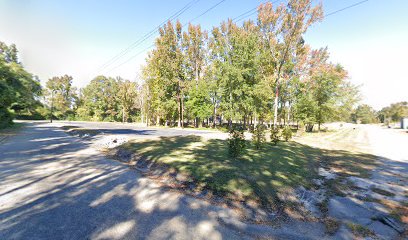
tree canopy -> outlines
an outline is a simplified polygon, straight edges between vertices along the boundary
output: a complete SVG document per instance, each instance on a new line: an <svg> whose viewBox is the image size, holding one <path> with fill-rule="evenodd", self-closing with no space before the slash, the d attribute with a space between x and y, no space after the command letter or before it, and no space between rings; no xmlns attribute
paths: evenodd
<svg viewBox="0 0 408 240"><path fill-rule="evenodd" d="M14 44L8 46L4 43L0 41L0 121L0 128L10 125L15 115L30 115L28 116L36 115L36 109L42 105L39 101L39 97L41 94L41 86L38 78L26 71L23 65L19 62L18 55L18 50Z"/></svg>

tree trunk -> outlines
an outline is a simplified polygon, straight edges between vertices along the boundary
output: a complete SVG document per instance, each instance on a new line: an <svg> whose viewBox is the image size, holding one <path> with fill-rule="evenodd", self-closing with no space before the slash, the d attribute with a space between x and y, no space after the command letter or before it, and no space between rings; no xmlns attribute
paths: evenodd
<svg viewBox="0 0 408 240"><path fill-rule="evenodd" d="M125 121L125 112L123 106L122 108L122 123L126 122Z"/></svg>
<svg viewBox="0 0 408 240"><path fill-rule="evenodd" d="M177 125L180 129L181 125L181 102L180 95L179 93L177 97L178 103L178 121Z"/></svg>
<svg viewBox="0 0 408 240"><path fill-rule="evenodd" d="M277 124L278 112L278 103L279 91L278 84L276 84L275 91L274 108L274 121L273 119L274 128L275 128Z"/></svg>
<svg viewBox="0 0 408 240"><path fill-rule="evenodd" d="M214 105L213 114L213 128L217 127L216 126L216 104Z"/></svg>
<svg viewBox="0 0 408 240"><path fill-rule="evenodd" d="M156 126L159 126L160 124L160 117L161 116L157 115L156 120Z"/></svg>
<svg viewBox="0 0 408 240"><path fill-rule="evenodd" d="M183 96L182 94L181 103L181 127L184 128L184 101Z"/></svg>
<svg viewBox="0 0 408 240"><path fill-rule="evenodd" d="M291 108L291 104L289 100L288 110L287 117L288 126L290 123L290 119L291 115L290 117Z"/></svg>
<svg viewBox="0 0 408 240"><path fill-rule="evenodd" d="M313 130L314 124L306 124L305 127L305 131L308 132L312 132Z"/></svg>

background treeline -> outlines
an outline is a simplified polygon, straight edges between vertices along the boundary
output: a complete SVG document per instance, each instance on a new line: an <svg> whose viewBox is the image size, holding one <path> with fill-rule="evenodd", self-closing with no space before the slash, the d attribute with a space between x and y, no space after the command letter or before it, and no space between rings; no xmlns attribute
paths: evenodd
<svg viewBox="0 0 408 240"><path fill-rule="evenodd" d="M359 99L359 89L347 80L347 72L341 65L330 63L328 48L312 49L302 37L307 29L315 23L322 20L323 13L320 5L312 6L311 0L292 0L286 5L274 6L270 3L260 4L256 21L248 20L241 24L228 20L215 27L209 32L202 29L200 25L182 26L180 22L169 22L162 27L156 40L154 49L150 51L138 83L117 77L96 76L85 88L78 89L72 85L73 78L68 75L53 77L46 82L45 88L41 88L38 78L27 72L18 60L16 46L0 43L0 113L1 127L9 124L14 117L22 119L49 119L52 114L53 119L130 122L141 121L150 125L213 127L239 125L246 128L262 124L271 126L284 125L303 125L308 132L325 122L332 121L351 121L365 123L397 121L408 114L407 102L396 103L377 112L367 105L355 106Z"/></svg>
<svg viewBox="0 0 408 240"><path fill-rule="evenodd" d="M169 22L160 29L160 34L155 43L155 49L150 52L143 72L146 87L145 116L148 123L182 126L189 123L198 126L205 124L213 126L227 122L229 126L236 122L245 127L262 123L273 125L304 124L310 132L316 124L319 128L321 123L334 120L349 120L352 107L358 100L358 89L347 81L347 73L342 66L329 62L328 48L313 49L305 42L303 35L311 25L321 20L323 15L321 5L313 6L310 0L291 0L288 4L275 7L270 3L261 4L258 9L258 17L256 22L249 20L240 25L230 20L223 22L209 32L203 31L199 25L189 24L184 32L180 22Z"/></svg>
<svg viewBox="0 0 408 240"><path fill-rule="evenodd" d="M3 128L11 124L13 119L16 115L22 118L41 119L45 115L44 108L39 98L41 94L41 87L39 79L25 70L23 66L19 61L17 47L13 44L9 46L0 41L0 128Z"/></svg>

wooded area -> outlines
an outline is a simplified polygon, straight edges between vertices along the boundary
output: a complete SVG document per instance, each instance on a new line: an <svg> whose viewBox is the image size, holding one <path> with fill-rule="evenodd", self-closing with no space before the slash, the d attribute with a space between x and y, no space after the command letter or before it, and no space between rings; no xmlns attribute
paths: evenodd
<svg viewBox="0 0 408 240"><path fill-rule="evenodd" d="M322 5L312 6L312 0L292 0L286 5L274 6L270 3L261 4L258 8L257 21L247 20L240 25L229 19L214 27L209 33L198 25L183 26L180 22L168 22L161 27L153 49L149 53L140 78L138 82L104 76L97 76L84 88L78 89L72 85L72 76L66 75L49 79L42 90L38 77L27 72L18 60L16 46L0 43L0 85L1 97L0 116L2 127L10 123L14 115L20 119L49 119L51 115L56 119L135 122L141 121L150 125L210 127L237 124L244 128L253 127L260 123L271 126L282 125L304 125L307 131L312 131L316 124L318 129L322 123L330 121L359 121L363 123L395 121L408 114L406 102L397 103L376 113L370 106L365 105L355 108L360 98L358 87L349 82L347 71L339 64L330 62L328 48L312 49L303 37L309 27L323 19Z"/></svg>

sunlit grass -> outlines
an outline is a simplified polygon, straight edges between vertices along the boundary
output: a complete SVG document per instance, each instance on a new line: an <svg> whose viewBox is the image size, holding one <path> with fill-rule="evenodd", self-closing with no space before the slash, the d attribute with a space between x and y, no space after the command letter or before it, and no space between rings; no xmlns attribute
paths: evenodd
<svg viewBox="0 0 408 240"><path fill-rule="evenodd" d="M316 162L320 151L295 142L280 143L277 147L267 143L261 150L256 150L250 145L241 157L235 159L228 156L226 140L208 140L195 136L163 137L153 140L136 140L126 144L122 147L144 156L150 161L163 164L191 177L193 181L222 195L236 195L241 196L245 199L272 199L280 188L301 186L309 187L312 179L317 175Z"/></svg>

